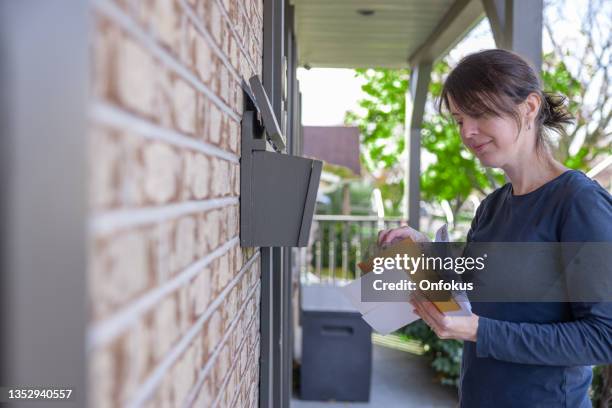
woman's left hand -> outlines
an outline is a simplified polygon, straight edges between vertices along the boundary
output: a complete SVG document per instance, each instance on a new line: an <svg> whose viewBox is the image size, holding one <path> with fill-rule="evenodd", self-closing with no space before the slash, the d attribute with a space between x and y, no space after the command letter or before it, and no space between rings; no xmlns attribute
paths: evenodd
<svg viewBox="0 0 612 408"><path fill-rule="evenodd" d="M412 299L410 302L414 308L413 312L422 318L425 322L436 334L441 339L451 339L464 340L476 342L479 316L473 314L466 316L447 316L440 312L432 302L420 296L416 299Z"/></svg>

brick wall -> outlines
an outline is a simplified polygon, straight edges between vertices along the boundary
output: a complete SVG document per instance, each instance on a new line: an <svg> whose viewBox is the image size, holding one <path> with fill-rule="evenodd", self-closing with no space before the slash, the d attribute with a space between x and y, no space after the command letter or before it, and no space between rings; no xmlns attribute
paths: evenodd
<svg viewBox="0 0 612 408"><path fill-rule="evenodd" d="M261 71L263 0L94 0L92 5L90 167L90 253L89 282L90 328L88 335L90 405L97 407L115 407L124 405L226 407L252 407L258 404L260 259L258 249L239 247L239 183L240 127L243 98L240 82Z"/></svg>

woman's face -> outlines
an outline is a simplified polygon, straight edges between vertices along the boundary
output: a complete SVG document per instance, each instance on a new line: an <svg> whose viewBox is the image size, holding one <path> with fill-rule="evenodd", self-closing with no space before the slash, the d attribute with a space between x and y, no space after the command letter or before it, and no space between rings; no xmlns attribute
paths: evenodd
<svg viewBox="0 0 612 408"><path fill-rule="evenodd" d="M458 124L462 141L469 150L473 152L483 165L487 167L491 167L502 168L513 162L524 149L523 145L526 138L522 137L518 137L518 128L514 118L507 116L498 117L494 116L473 117L466 115L449 97L449 105L452 114Z"/></svg>

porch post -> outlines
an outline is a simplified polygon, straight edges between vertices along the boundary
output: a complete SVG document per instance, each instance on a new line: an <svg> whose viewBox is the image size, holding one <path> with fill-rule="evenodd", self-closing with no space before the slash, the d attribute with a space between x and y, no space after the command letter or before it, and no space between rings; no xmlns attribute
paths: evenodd
<svg viewBox="0 0 612 408"><path fill-rule="evenodd" d="M412 228L419 229L420 211L420 151L421 147L420 134L425 104L427 96L432 64L429 62L422 62L414 66L411 73L410 82L410 89L406 96L406 105L405 144L407 151L407 157L405 173L404 194L406 206L405 213L408 217L408 223Z"/></svg>
<svg viewBox="0 0 612 408"><path fill-rule="evenodd" d="M483 5L491 26L497 47L514 51L526 58L532 63L538 75L541 71L542 59L542 31L543 9L543 0L483 0Z"/></svg>

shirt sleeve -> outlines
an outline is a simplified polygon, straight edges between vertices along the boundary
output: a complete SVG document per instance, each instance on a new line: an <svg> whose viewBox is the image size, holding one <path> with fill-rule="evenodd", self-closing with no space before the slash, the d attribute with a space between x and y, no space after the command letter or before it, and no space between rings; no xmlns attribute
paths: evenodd
<svg viewBox="0 0 612 408"><path fill-rule="evenodd" d="M476 351L477 357L488 357L515 363L565 366L607 364L612 363L612 302L571 302L570 306L574 321L551 323L531 323L509 322L480 317L477 333ZM612 242L612 196L597 184L593 182L579 189L570 201L562 218L560 229L561 242Z"/></svg>

